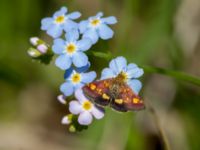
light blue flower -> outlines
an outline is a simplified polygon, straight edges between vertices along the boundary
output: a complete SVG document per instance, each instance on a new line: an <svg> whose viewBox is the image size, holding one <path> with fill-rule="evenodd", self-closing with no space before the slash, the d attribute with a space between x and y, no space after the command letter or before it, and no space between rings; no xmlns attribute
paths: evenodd
<svg viewBox="0 0 200 150"><path fill-rule="evenodd" d="M143 75L144 72L143 69L139 68L136 64L132 63L131 63L127 65L127 62L125 58L123 57L118 57L114 59L109 63L109 68L105 68L102 72L101 77L101 79L105 79L115 77L119 74L122 73L124 76L126 80L125 80L127 83L132 89L136 94L138 94L142 87L142 83L138 80L136 79Z"/></svg>
<svg viewBox="0 0 200 150"><path fill-rule="evenodd" d="M76 29L78 28L78 24L73 21L73 20L78 18L82 15L78 12L73 12L67 15L67 9L66 7L62 7L61 9L54 13L55 14L51 17L49 17L42 19L41 24L41 29L43 30L48 32L46 33L54 38L57 38L61 36L63 32L64 29L66 32L70 31L70 30L75 28Z"/></svg>
<svg viewBox="0 0 200 150"><path fill-rule="evenodd" d="M74 65L74 66L79 68L80 67L86 66L88 63L88 57L83 52L87 50L91 47L92 43L90 39L88 38L82 38L81 40L77 40L79 39L79 32L76 30L72 30L69 32L67 32L66 36L65 34L66 40L65 42L63 39L58 39L54 40L54 43L52 47L54 53L59 55L55 62L56 66L58 66L60 69L65 70L70 68L73 63Z"/></svg>
<svg viewBox="0 0 200 150"><path fill-rule="evenodd" d="M93 71L85 73L83 72L80 73L74 70L73 70L69 77L65 79L67 81L61 85L60 88L61 92L64 93L65 96L69 96L73 94L75 90L82 87L86 84L92 82L96 77L96 73Z"/></svg>
<svg viewBox="0 0 200 150"><path fill-rule="evenodd" d="M85 66L77 68L77 67L72 66L68 69L65 71L64 75L64 79L68 78L72 73L73 71L74 70L79 73L82 73L88 71L88 70L90 66L90 62L87 62L89 63Z"/></svg>
<svg viewBox="0 0 200 150"><path fill-rule="evenodd" d="M79 23L80 34L81 32L83 35L83 37L87 37L91 39L94 45L98 40L100 36L101 40L102 39L106 40L112 38L114 33L110 27L108 25L114 24L118 22L117 21L116 18L112 16L104 18L102 18L103 14L102 12L98 12L96 16L90 17L89 16L88 20L82 21Z"/></svg>

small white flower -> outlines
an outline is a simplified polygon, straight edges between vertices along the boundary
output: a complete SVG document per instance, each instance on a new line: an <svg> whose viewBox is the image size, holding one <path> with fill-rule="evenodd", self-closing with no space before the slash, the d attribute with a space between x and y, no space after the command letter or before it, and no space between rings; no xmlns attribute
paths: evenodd
<svg viewBox="0 0 200 150"><path fill-rule="evenodd" d="M98 108L85 97L83 93L82 89L77 89L75 93L75 97L79 100L77 101L71 101L69 104L69 111L73 114L78 115L79 113L78 122L82 125L87 125L91 124L92 120L93 120L93 116L97 119L102 119L104 116L104 110L99 108Z"/></svg>
<svg viewBox="0 0 200 150"><path fill-rule="evenodd" d="M32 37L30 38L30 42L33 46L37 46L39 39L38 37Z"/></svg>

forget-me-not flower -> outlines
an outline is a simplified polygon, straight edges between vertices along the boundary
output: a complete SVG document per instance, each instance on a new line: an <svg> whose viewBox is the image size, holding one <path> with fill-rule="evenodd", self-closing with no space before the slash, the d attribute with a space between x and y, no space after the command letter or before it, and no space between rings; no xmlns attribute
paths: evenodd
<svg viewBox="0 0 200 150"><path fill-rule="evenodd" d="M64 79L67 79L69 76L70 78L70 76L74 70L79 73L85 72L88 71L88 70L90 66L90 62L87 62L89 63L85 66L81 67L77 67L71 66L69 69L65 70L64 77Z"/></svg>
<svg viewBox="0 0 200 150"><path fill-rule="evenodd" d="M112 60L111 61L109 64L109 68L105 68L102 72L101 77L101 79L105 79L115 77L120 73L124 76L125 80L127 83L137 95L142 87L142 83L136 78L138 78L143 75L144 72L143 69L139 68L136 64L132 63L131 63L127 65L127 60L125 58L121 56L122 57L118 57Z"/></svg>
<svg viewBox="0 0 200 150"><path fill-rule="evenodd" d="M75 67L82 67L87 65L88 63L88 59L87 55L83 53L83 52L87 50L91 47L92 43L90 39L88 38L82 38L81 40L77 40L79 39L79 34L78 30L74 30L76 29L72 30L65 35L66 41L63 41L65 40L59 38L59 39L54 40L54 43L52 47L54 53L58 54L59 55L55 62L56 66L58 66L60 69L65 70L70 68L72 64L73 63Z"/></svg>
<svg viewBox="0 0 200 150"><path fill-rule="evenodd" d="M73 12L69 14L65 14L67 13L67 9L66 7L62 7L60 10L56 11L52 17L49 17L42 19L41 24L42 24L41 29L47 31L47 34L53 37L53 38L57 38L61 36L63 32L64 29L66 32L70 31L70 30L75 28L76 29L78 28L78 24L72 20L79 18L82 15L78 12Z"/></svg>
<svg viewBox="0 0 200 150"><path fill-rule="evenodd" d="M95 105L84 96L82 89L77 89L75 93L75 97L76 97L78 101L74 100L69 103L69 110L72 114L77 115L79 114L78 119L79 124L83 125L87 125L91 124L92 120L93 120L93 116L97 119L102 119L104 116L104 112L103 108L96 107Z"/></svg>
<svg viewBox="0 0 200 150"><path fill-rule="evenodd" d="M96 73L94 71L83 73L85 72L81 72L81 73L74 70L73 70L71 74L66 79L65 77L66 82L61 85L60 88L61 92L64 93L65 96L69 96L73 94L75 90L82 87L86 84L92 82L96 77Z"/></svg>
<svg viewBox="0 0 200 150"><path fill-rule="evenodd" d="M113 16L102 18L103 14L102 12L98 12L96 16L90 17L86 20L80 22L79 25L80 32L83 34L83 37L87 37L91 39L94 45L98 40L100 36L101 40L102 39L106 40L112 38L114 33L110 27L108 25L114 24L118 22L117 21L115 17Z"/></svg>

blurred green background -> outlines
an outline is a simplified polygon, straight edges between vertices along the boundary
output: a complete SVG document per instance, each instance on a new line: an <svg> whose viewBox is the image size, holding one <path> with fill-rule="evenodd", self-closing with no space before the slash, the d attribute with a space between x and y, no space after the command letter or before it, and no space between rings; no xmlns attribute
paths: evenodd
<svg viewBox="0 0 200 150"><path fill-rule="evenodd" d="M146 110L134 113L117 113L108 109L103 120L93 122L89 129L80 133L69 133L66 126L60 125L60 120L67 112L67 108L58 103L56 98L59 93L59 86L64 80L62 71L55 67L53 62L48 66L42 65L30 59L27 54L27 50L30 46L29 42L29 38L33 36L38 36L51 43L51 39L43 32L40 29L40 20L45 17L50 16L62 6L67 6L70 11L80 11L83 19L96 14L99 11L103 11L106 16L115 15L118 19L118 23L113 28L115 32L114 38L108 41L101 41L91 49L94 51L109 52L115 55L123 55L130 61L142 65L155 66L184 72L200 77L200 0L80 0L1 0L0 3L0 52L0 150L76 150L159 150L164 148L152 115ZM143 83L143 88L141 94L144 99L149 99L157 112L161 127L164 131L169 141L171 149L178 150L200 150L200 132L199 128L200 124L200 87L180 80L175 80L170 77L146 72L142 79ZM100 73L101 70L108 65L109 60L90 56L90 60L92 64L92 70L96 70Z"/></svg>

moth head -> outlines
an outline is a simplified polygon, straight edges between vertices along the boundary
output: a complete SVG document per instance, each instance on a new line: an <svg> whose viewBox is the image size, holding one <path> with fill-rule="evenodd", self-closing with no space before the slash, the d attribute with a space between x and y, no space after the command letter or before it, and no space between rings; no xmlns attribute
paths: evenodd
<svg viewBox="0 0 200 150"><path fill-rule="evenodd" d="M127 73L126 73L122 71L117 75L116 80L119 82L126 82L128 78L128 77Z"/></svg>

